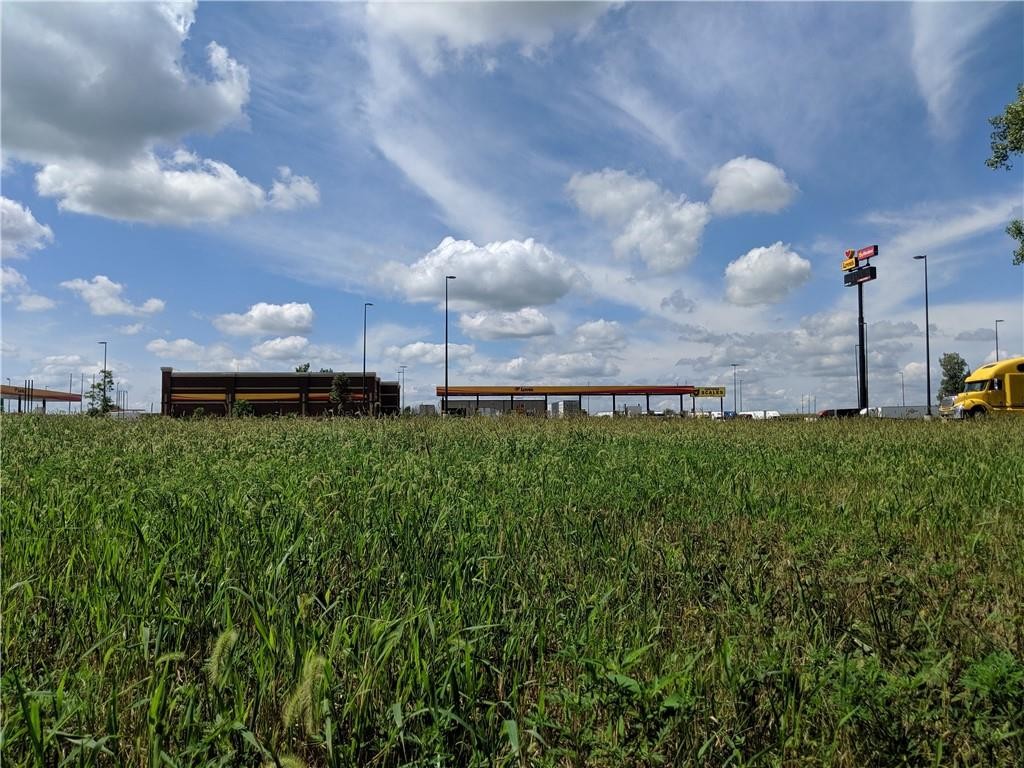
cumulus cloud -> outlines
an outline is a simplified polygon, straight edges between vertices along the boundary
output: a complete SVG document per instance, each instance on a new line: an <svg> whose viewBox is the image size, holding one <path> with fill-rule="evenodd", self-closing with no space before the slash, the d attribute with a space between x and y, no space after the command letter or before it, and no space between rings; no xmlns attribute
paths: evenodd
<svg viewBox="0 0 1024 768"><path fill-rule="evenodd" d="M549 3L437 3L420 4L370 3L366 9L368 25L374 33L395 39L410 51L424 70L431 73L438 71L448 58L461 59L476 49L503 44L517 44L522 54L528 56L549 45L558 32L584 33L609 6L604 3L553 2ZM489 59L484 66L494 66Z"/></svg>
<svg viewBox="0 0 1024 768"><path fill-rule="evenodd" d="M696 303L686 295L682 289L677 289L663 299L660 304L661 308L679 313L692 313L696 308Z"/></svg>
<svg viewBox="0 0 1024 768"><path fill-rule="evenodd" d="M138 305L135 305L123 298L124 285L114 282L104 275L98 275L90 280L80 278L62 282L60 286L76 293L86 302L92 314L99 316L121 315L128 316L143 316L158 313L164 309L165 301L153 297Z"/></svg>
<svg viewBox="0 0 1024 768"><path fill-rule="evenodd" d="M307 205L316 205L319 201L319 188L309 177L295 175L288 166L283 166L279 169L279 178L273 184L269 194L269 203L271 207L281 210L292 210Z"/></svg>
<svg viewBox="0 0 1024 768"><path fill-rule="evenodd" d="M978 328L970 331L962 331L955 336L955 340L960 341L994 341L995 337L995 332L993 328Z"/></svg>
<svg viewBox="0 0 1024 768"><path fill-rule="evenodd" d="M134 323L132 324L127 324L119 327L117 331L123 335L136 335L144 329L144 323Z"/></svg>
<svg viewBox="0 0 1024 768"><path fill-rule="evenodd" d="M444 301L445 275L455 275L456 279L449 284L449 304L457 310L487 309L514 312L530 306L551 304L585 281L584 277L571 262L533 239L496 242L481 246L467 240L458 240L448 237L429 253L411 265L386 264L382 274L393 276L396 288L410 301Z"/></svg>
<svg viewBox="0 0 1024 768"><path fill-rule="evenodd" d="M280 335L286 334L293 335L307 334L312 331L314 316L313 310L310 304L292 302L284 304L274 304L260 302L251 306L247 312L241 314L231 313L220 315L213 320L214 326L223 333L241 336Z"/></svg>
<svg viewBox="0 0 1024 768"><path fill-rule="evenodd" d="M738 259L729 263L725 271L726 297L729 302L742 306L777 303L809 279L812 265L779 241L770 246L752 249Z"/></svg>
<svg viewBox="0 0 1024 768"><path fill-rule="evenodd" d="M602 319L585 322L576 327L573 334L572 342L575 347L586 350L619 348L625 344L625 335L620 323L616 321L610 321Z"/></svg>
<svg viewBox="0 0 1024 768"><path fill-rule="evenodd" d="M56 302L49 298L39 294L33 293L23 293L18 296L18 310L28 312L45 311L56 307Z"/></svg>
<svg viewBox="0 0 1024 768"><path fill-rule="evenodd" d="M459 324L464 334L473 338L485 340L493 340L511 338L523 338L553 334L555 329L550 319L535 307L526 307L515 312L503 312L483 311L475 313L467 313L460 316Z"/></svg>
<svg viewBox="0 0 1024 768"><path fill-rule="evenodd" d="M582 379L601 379L616 376L620 371L618 366L613 362L598 356L591 352L566 352L564 353L549 353L529 358L520 356L504 362L494 361L466 367L464 371L467 375L485 375L490 377L520 381L578 381Z"/></svg>
<svg viewBox="0 0 1024 768"><path fill-rule="evenodd" d="M238 216L252 214L267 206L283 210L318 201L315 185L306 177L289 176L286 180L276 182L269 196L261 187L242 176L225 163L191 157L168 161L146 152L126 165L112 168L87 161L72 161L48 164L35 176L40 195L57 198L60 209L126 221L178 225L223 221Z"/></svg>
<svg viewBox="0 0 1024 768"><path fill-rule="evenodd" d="M310 346L308 339L302 336L292 335L292 336L269 339L252 347L252 353L261 359L282 360L293 360L306 353Z"/></svg>
<svg viewBox="0 0 1024 768"><path fill-rule="evenodd" d="M53 241L53 233L49 226L41 224L37 221L29 208L5 197L0 197L0 252L4 259L25 258L30 251L40 250Z"/></svg>
<svg viewBox="0 0 1024 768"><path fill-rule="evenodd" d="M25 276L13 268L2 265L0 269L0 294L4 301L17 301L17 310L28 312L44 311L55 307L56 303L51 299L36 293L32 290Z"/></svg>
<svg viewBox="0 0 1024 768"><path fill-rule="evenodd" d="M191 339L185 338L170 340L159 338L146 343L146 349L159 357L175 359L194 360L200 359L204 353L204 347Z"/></svg>
<svg viewBox="0 0 1024 768"><path fill-rule="evenodd" d="M285 169L269 193L222 162L200 158L177 145L187 134L210 134L244 120L243 109L249 98L249 71L214 41L206 47L205 74L185 69L182 47L194 19L194 5L132 4L25 4L5 12L3 35L4 61L2 100L3 148L13 157L42 167L35 176L39 194L57 199L60 209L121 220L178 225L217 221L267 208L288 209L317 202L314 183Z"/></svg>
<svg viewBox="0 0 1024 768"><path fill-rule="evenodd" d="M663 274L677 270L689 264L699 251L703 232L710 219L710 211L705 203L687 201L685 194L675 197L650 180L633 176L624 171L606 169L594 173L573 175L567 186L568 192L581 211L589 217L602 221L617 233L612 247L619 258L636 256L654 273Z"/></svg>
<svg viewBox="0 0 1024 768"><path fill-rule="evenodd" d="M386 348L385 355L405 363L428 365L435 365L444 363L445 345L420 341L400 346L393 346ZM449 361L468 358L474 354L474 347L470 345L449 343L448 348L448 355Z"/></svg>
<svg viewBox="0 0 1024 768"><path fill-rule="evenodd" d="M712 212L717 215L727 215L751 212L775 213L783 209L792 201L798 190L796 185L789 181L781 168L756 158L739 156L712 170L707 177L707 183L714 185L710 203Z"/></svg>
<svg viewBox="0 0 1024 768"><path fill-rule="evenodd" d="M252 358L237 357L230 348L223 344L203 345L187 338L170 339L158 338L146 343L146 350L159 357L173 361L182 361L200 365L207 370L250 370L258 367Z"/></svg>

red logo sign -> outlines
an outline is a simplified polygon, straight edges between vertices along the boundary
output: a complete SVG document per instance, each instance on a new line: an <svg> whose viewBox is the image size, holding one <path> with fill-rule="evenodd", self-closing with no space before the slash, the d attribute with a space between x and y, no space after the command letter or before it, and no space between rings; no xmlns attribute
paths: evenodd
<svg viewBox="0 0 1024 768"><path fill-rule="evenodd" d="M857 260L864 260L878 255L878 245L872 245L859 249L856 254Z"/></svg>

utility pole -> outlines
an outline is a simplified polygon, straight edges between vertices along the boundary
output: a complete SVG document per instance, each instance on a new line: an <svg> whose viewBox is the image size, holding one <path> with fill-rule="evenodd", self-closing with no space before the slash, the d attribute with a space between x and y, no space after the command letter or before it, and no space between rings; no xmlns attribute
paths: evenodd
<svg viewBox="0 0 1024 768"><path fill-rule="evenodd" d="M405 408L405 373L407 366L403 364L399 366L399 373L401 381L401 410L404 415Z"/></svg>
<svg viewBox="0 0 1024 768"><path fill-rule="evenodd" d="M366 371L366 340L367 318L367 309L374 304L369 302L364 302L363 348L362 375L361 381L362 385L362 402L364 413L368 413L367 402Z"/></svg>
<svg viewBox="0 0 1024 768"><path fill-rule="evenodd" d="M926 371L927 393L927 416L932 417L932 405L930 373L930 327L929 314L928 281L927 254L923 254L912 257L916 260L924 260L925 302L926 328Z"/></svg>
<svg viewBox="0 0 1024 768"><path fill-rule="evenodd" d="M733 367L734 387L734 414L738 411L737 397L737 368L739 364L734 363L730 365Z"/></svg>
<svg viewBox="0 0 1024 768"><path fill-rule="evenodd" d="M1000 319L995 321L995 361L998 362L1000 358L999 357L998 324L1005 321Z"/></svg>
<svg viewBox="0 0 1024 768"><path fill-rule="evenodd" d="M444 394L442 402L442 415L447 417L448 409L448 389L449 385L448 374L448 336L449 326L448 303L448 281L456 279L455 275L445 275L445 331L444 354Z"/></svg>

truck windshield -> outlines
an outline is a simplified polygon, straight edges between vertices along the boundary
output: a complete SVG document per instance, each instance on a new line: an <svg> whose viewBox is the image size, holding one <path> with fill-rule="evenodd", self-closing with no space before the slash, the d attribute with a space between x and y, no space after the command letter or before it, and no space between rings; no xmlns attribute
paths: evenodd
<svg viewBox="0 0 1024 768"><path fill-rule="evenodd" d="M983 391L986 387L988 381L982 380L984 381L967 382L965 386L965 392L976 392Z"/></svg>

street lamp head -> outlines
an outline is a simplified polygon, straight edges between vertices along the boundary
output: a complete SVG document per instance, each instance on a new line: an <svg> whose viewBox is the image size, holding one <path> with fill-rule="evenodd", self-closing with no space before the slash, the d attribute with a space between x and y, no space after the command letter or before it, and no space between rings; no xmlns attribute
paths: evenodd
<svg viewBox="0 0 1024 768"><path fill-rule="evenodd" d="M444 277L448 280L452 280L456 279L456 276L454 275L447 275Z"/></svg>
<svg viewBox="0 0 1024 768"><path fill-rule="evenodd" d="M371 302L364 302L364 307L370 307L375 305Z"/></svg>
<svg viewBox="0 0 1024 768"><path fill-rule="evenodd" d="M927 259L927 254L920 254L922 255L917 255L913 256L913 259L918 260Z"/></svg>

